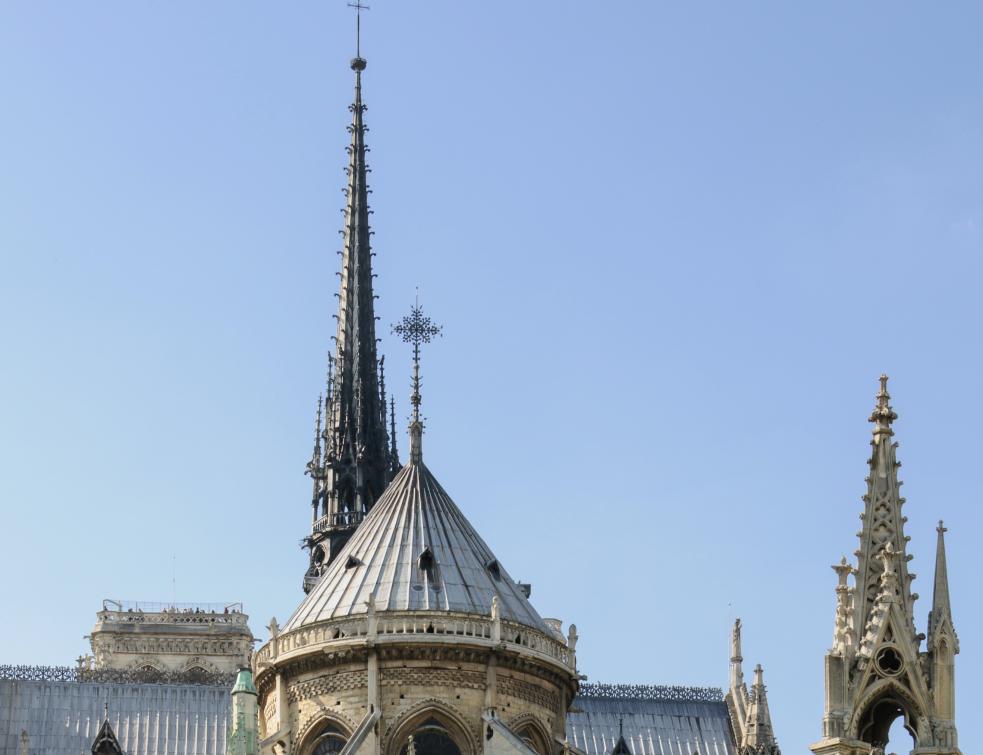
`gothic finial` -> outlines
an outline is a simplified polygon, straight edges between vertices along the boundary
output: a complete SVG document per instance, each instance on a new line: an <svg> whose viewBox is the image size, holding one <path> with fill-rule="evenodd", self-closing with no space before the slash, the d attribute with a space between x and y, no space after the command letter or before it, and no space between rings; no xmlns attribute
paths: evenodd
<svg viewBox="0 0 983 755"><path fill-rule="evenodd" d="M414 408L410 425L410 438L411 442L410 459L411 463L420 463L422 459L422 439L423 425L420 413L420 406L422 399L420 389L420 345L431 342L433 337L441 335L442 327L434 324L432 320L424 315L421 306L417 303L412 307L408 316L404 316L400 323L393 326L393 333L400 336L403 341L413 345L413 371L411 404Z"/></svg>
<svg viewBox="0 0 983 755"><path fill-rule="evenodd" d="M898 416L890 405L890 395L887 388L888 378L887 374L881 374L880 379L880 389L876 397L876 404L869 421L874 424L873 436L875 442L879 442L880 438L893 436L892 423Z"/></svg>

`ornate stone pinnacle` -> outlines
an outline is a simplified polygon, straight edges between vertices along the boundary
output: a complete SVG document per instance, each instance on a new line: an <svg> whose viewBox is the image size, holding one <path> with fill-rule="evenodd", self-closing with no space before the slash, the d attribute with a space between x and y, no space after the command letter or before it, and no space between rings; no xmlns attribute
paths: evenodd
<svg viewBox="0 0 983 755"><path fill-rule="evenodd" d="M879 442L880 438L893 436L892 423L898 416L890 405L890 395L887 388L888 378L887 374L881 374L880 379L880 389L876 397L876 404L869 421L874 424L873 434L875 443Z"/></svg>
<svg viewBox="0 0 983 755"><path fill-rule="evenodd" d="M838 577L838 586L842 587L846 587L848 578L855 570L847 561L846 557L844 556L839 564L832 565L832 568L836 573Z"/></svg>

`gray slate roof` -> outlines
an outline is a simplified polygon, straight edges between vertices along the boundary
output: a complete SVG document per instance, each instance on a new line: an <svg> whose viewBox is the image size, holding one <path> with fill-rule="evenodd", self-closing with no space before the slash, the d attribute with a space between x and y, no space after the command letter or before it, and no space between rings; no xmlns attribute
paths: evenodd
<svg viewBox="0 0 983 755"><path fill-rule="evenodd" d="M585 685L567 715L567 739L575 747L591 755L611 755L618 741L620 724L629 750L636 755L736 755L727 709L719 690L689 690L701 693L691 695L673 688L632 685Z"/></svg>
<svg viewBox="0 0 983 755"><path fill-rule="evenodd" d="M501 618L530 626L549 634L550 630L511 577L425 465L411 462L399 472L370 513L281 631L287 631L326 620L367 613L367 602L374 594L376 611L445 611L489 616L494 595L498 597ZM429 569L421 567L421 557L428 548L434 565Z"/></svg>
<svg viewBox="0 0 983 755"><path fill-rule="evenodd" d="M124 752L131 755L224 755L231 712L229 689L223 686L59 682L55 681L27 681L0 679L0 755L20 755L20 731L27 731L30 738L30 752L48 755L77 755L81 752L88 753L104 719L104 705L108 704L111 725Z"/></svg>

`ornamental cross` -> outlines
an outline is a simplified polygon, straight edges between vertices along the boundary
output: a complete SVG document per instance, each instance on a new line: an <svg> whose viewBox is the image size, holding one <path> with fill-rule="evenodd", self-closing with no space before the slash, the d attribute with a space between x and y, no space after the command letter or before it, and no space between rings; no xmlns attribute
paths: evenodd
<svg viewBox="0 0 983 755"><path fill-rule="evenodd" d="M423 314L422 308L417 302L411 309L409 315L403 317L401 321L393 326L392 332L405 342L413 345L413 370L411 403L413 407L413 413L410 429L411 446L410 451L411 462L420 462L422 458L421 449L423 426L420 416L421 393L420 364L420 346L425 343L430 343L434 337L441 335L443 326L437 325L428 317Z"/></svg>
<svg viewBox="0 0 983 755"><path fill-rule="evenodd" d="M442 326L437 325L428 317L424 315L421 306L415 305L411 310L409 315L403 317L400 323L393 326L393 333L400 336L404 342L413 344L415 353L417 352L421 344L431 342L432 338L441 334Z"/></svg>

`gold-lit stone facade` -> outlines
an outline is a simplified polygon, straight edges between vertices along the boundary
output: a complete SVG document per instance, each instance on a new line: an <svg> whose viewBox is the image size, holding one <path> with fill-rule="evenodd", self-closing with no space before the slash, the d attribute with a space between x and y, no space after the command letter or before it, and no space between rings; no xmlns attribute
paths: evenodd
<svg viewBox="0 0 983 755"><path fill-rule="evenodd" d="M578 687L575 655L570 645L574 632L567 641L496 617L425 613L376 615L373 611L364 617L306 627L280 635L272 624L270 641L257 652L255 660L259 693L261 739L264 752L311 755L328 736L349 743L349 751L399 755L420 726L432 721L444 729L463 755L474 755L491 750L516 752L515 742L508 739L511 731L528 752L551 753L564 738L566 711Z"/></svg>

